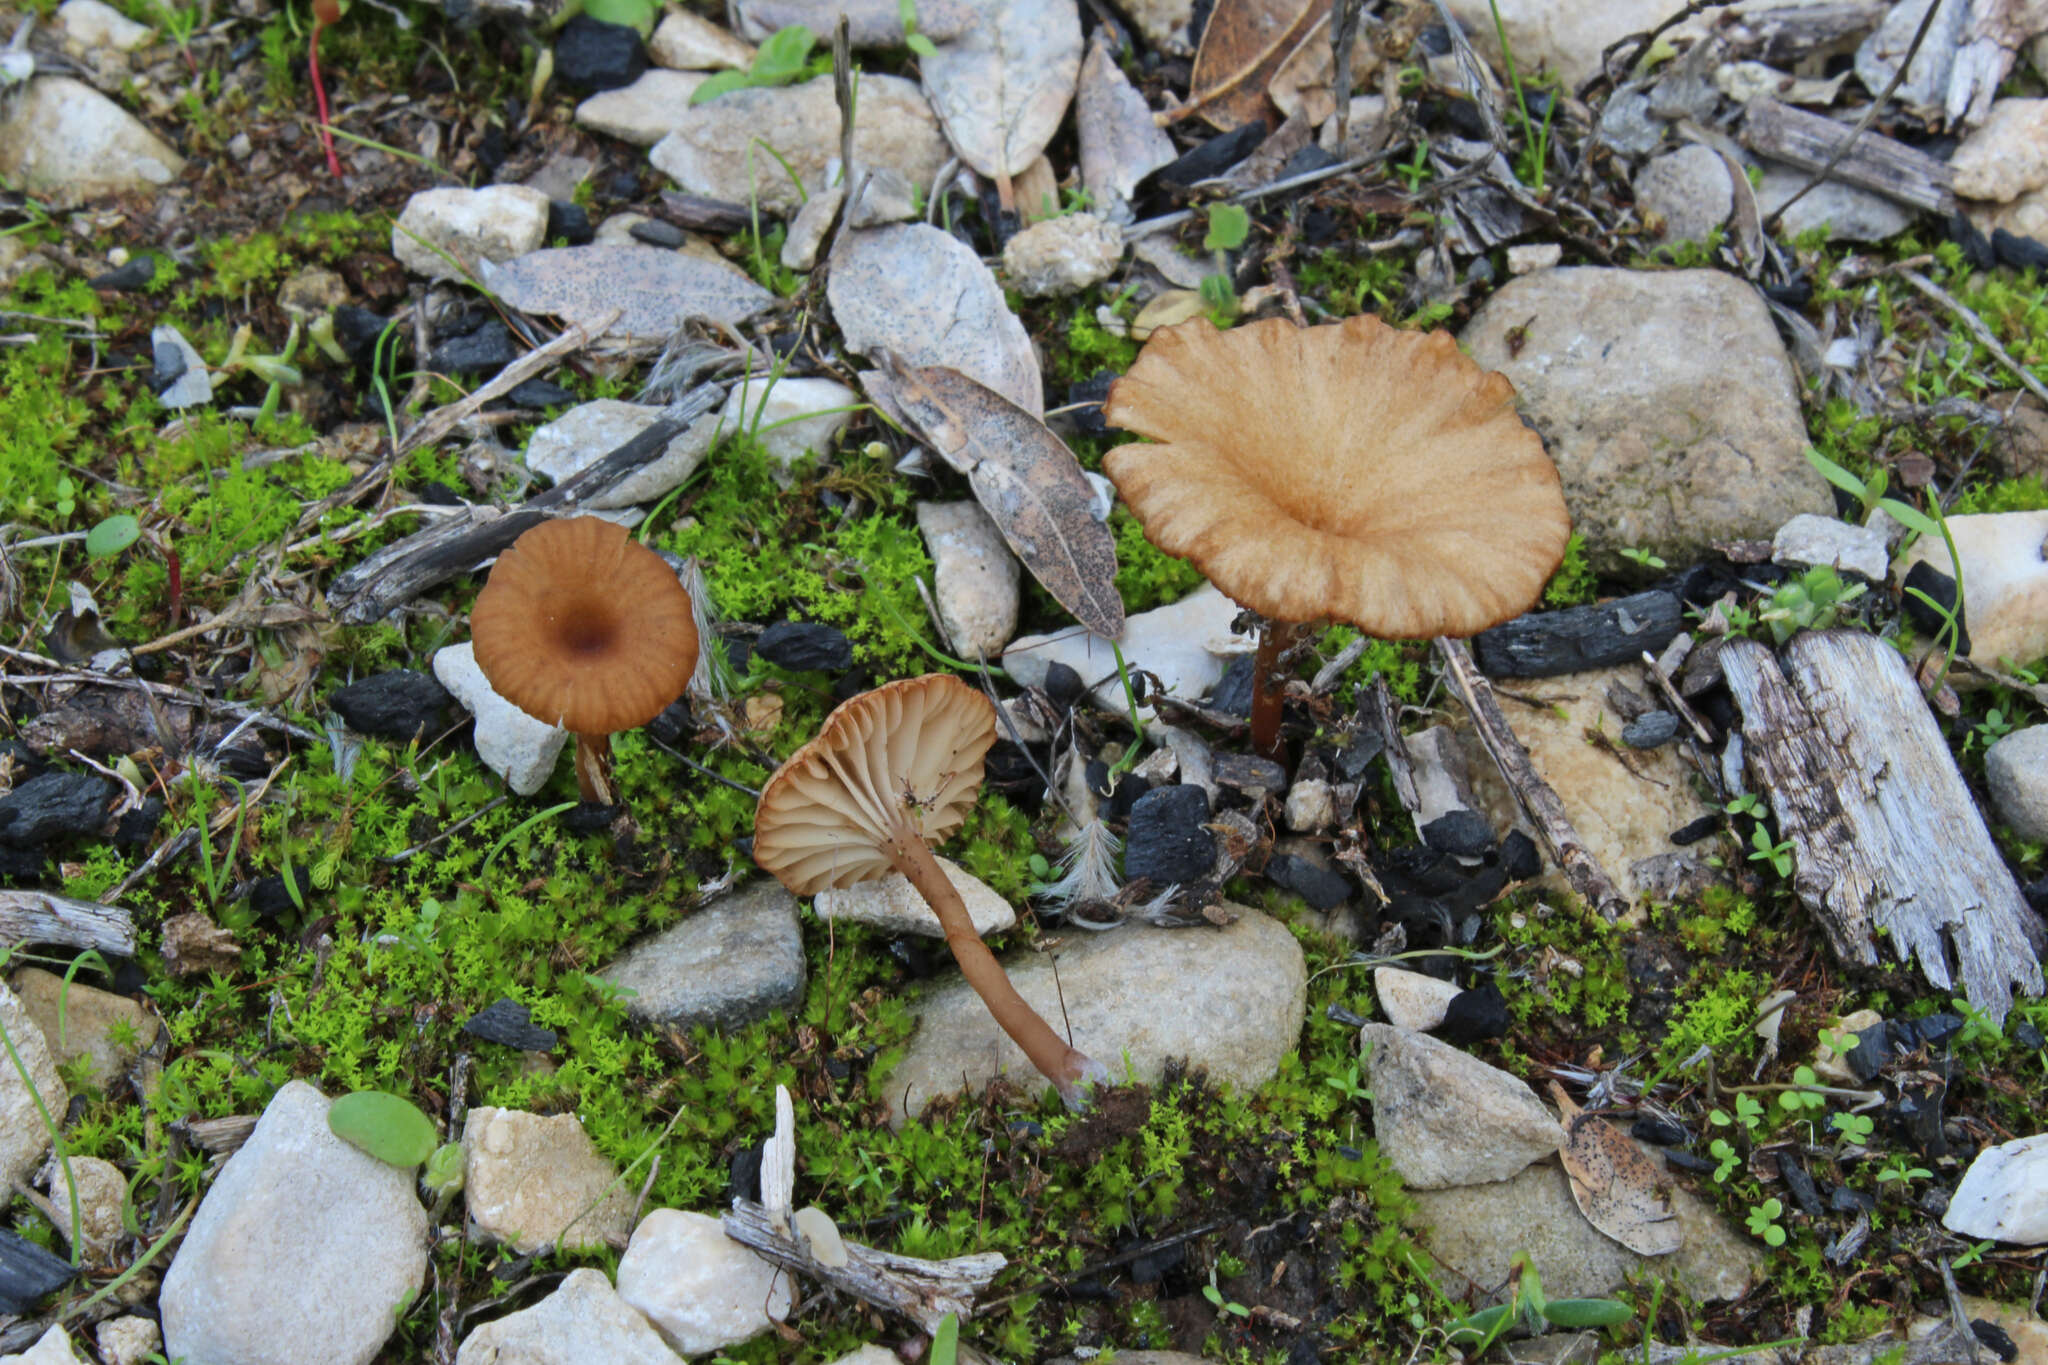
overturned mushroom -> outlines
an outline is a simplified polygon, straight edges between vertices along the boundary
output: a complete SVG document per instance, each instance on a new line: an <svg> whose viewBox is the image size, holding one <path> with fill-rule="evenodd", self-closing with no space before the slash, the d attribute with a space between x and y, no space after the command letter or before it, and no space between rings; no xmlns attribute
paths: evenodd
<svg viewBox="0 0 2048 1365"><path fill-rule="evenodd" d="M1363 314L1336 325L1300 329L1276 318L1221 332L1202 319L1158 331L1110 392L1104 419L1162 444L1127 444L1107 453L1104 467L1155 547L1189 560L1225 594L1264 617L1254 671L1253 744L1266 757L1280 757L1281 689L1274 672L1298 625L1332 618L1387 640L1469 635L1518 615L1534 602L1562 558L1570 528L1559 478L1537 435L1519 421L1509 380L1464 356L1448 332L1406 333Z"/></svg>
<svg viewBox="0 0 2048 1365"><path fill-rule="evenodd" d="M1106 1068L1064 1042L1018 992L973 927L969 912L929 848L961 824L981 783L983 758L995 738L994 709L983 695L950 676L936 674L898 681L854 697L833 710L818 735L778 768L763 789L757 812L754 849L755 860L797 895L806 896L900 872L934 910L961 971L1005 1032L1052 1083L1070 1109L1083 1106L1085 1085L1110 1079Z"/></svg>
<svg viewBox="0 0 2048 1365"><path fill-rule="evenodd" d="M475 660L495 691L531 716L572 731L577 737L575 764L582 800L611 805L610 734L646 724L682 694L695 668L699 643L690 599L670 566L615 524L593 516L544 521L523 534L498 559L470 614Z"/></svg>

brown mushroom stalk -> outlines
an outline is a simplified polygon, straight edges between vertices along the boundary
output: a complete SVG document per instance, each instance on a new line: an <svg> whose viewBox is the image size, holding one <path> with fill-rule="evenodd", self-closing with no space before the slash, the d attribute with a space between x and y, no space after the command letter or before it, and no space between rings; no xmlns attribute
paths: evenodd
<svg viewBox="0 0 2048 1365"><path fill-rule="evenodd" d="M610 805L615 803L616 792L611 780L612 760L610 734L580 732L575 735L575 750L574 765L581 799L586 803Z"/></svg>
<svg viewBox="0 0 2048 1365"><path fill-rule="evenodd" d="M1301 628L1297 624L1261 619L1259 625L1258 643L1253 663L1253 692L1250 716L1250 737L1254 752L1260 757L1284 762L1284 744L1281 738L1285 680L1280 676L1281 660L1298 636Z"/></svg>
<svg viewBox="0 0 2048 1365"><path fill-rule="evenodd" d="M981 693L946 674L897 681L847 700L828 717L819 734L782 765L764 787L755 819L755 861L800 897L900 872L932 909L963 975L1008 1037L1055 1087L1069 1108L1083 1108L1087 1085L1110 1080L1109 1070L1063 1040L1018 992L976 931L966 905L930 849L959 826L970 808L981 780L983 758L995 739L994 708Z"/></svg>

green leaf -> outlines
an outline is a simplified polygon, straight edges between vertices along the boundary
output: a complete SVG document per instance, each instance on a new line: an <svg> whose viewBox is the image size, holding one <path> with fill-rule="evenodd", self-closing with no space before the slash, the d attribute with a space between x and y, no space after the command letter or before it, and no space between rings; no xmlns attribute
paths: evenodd
<svg viewBox="0 0 2048 1365"><path fill-rule="evenodd" d="M1883 498L1877 505L1901 525L1924 536L1939 538L1942 533L1939 524L1925 513L1897 499Z"/></svg>
<svg viewBox="0 0 2048 1365"><path fill-rule="evenodd" d="M753 64L751 74L755 84L779 83L793 78L801 72L816 42L816 36L805 25L792 25L778 30L760 48Z"/></svg>
<svg viewBox="0 0 2048 1365"><path fill-rule="evenodd" d="M1861 499L1866 496L1866 485L1862 480L1809 445L1805 450L1806 459L1828 482L1848 493Z"/></svg>
<svg viewBox="0 0 2048 1365"><path fill-rule="evenodd" d="M1447 1339L1451 1345L1463 1345L1483 1340L1490 1341L1506 1321L1514 1306L1503 1304L1482 1310L1455 1321L1447 1329Z"/></svg>
<svg viewBox="0 0 2048 1365"><path fill-rule="evenodd" d="M423 1176L424 1183L437 1194L460 1192L466 1179L466 1150L460 1142L451 1142L440 1146L429 1156Z"/></svg>
<svg viewBox="0 0 2048 1365"><path fill-rule="evenodd" d="M118 514L103 519L89 531L86 540L86 548L89 558L98 559L118 554L134 543L140 536L139 521L134 515Z"/></svg>
<svg viewBox="0 0 2048 1365"><path fill-rule="evenodd" d="M380 1091L359 1091L337 1098L329 1109L328 1119L330 1131L378 1160L407 1169L423 1162L435 1151L438 1139L433 1123L419 1108L400 1096Z"/></svg>
<svg viewBox="0 0 2048 1365"><path fill-rule="evenodd" d="M1249 214L1241 206L1217 202L1208 207L1208 232L1204 242L1204 249L1209 251L1232 250L1242 245L1249 232Z"/></svg>
<svg viewBox="0 0 2048 1365"><path fill-rule="evenodd" d="M956 1315L949 1313L942 1318L934 1332L928 1358L929 1365L955 1365L957 1360L959 1327Z"/></svg>
<svg viewBox="0 0 2048 1365"><path fill-rule="evenodd" d="M1611 1299L1564 1299L1548 1301L1541 1314L1554 1325L1569 1328L1588 1328L1618 1326L1631 1320L1634 1315L1629 1305Z"/></svg>
<svg viewBox="0 0 2048 1365"><path fill-rule="evenodd" d="M746 72L728 70L713 74L700 83L690 95L689 104L694 107L736 89L745 88L753 84Z"/></svg>
<svg viewBox="0 0 2048 1365"><path fill-rule="evenodd" d="M584 0L583 11L589 17L599 21L635 28L645 37L651 33L657 6L650 0Z"/></svg>
<svg viewBox="0 0 2048 1365"><path fill-rule="evenodd" d="M926 58L935 57L938 53L937 45L927 36L917 33L906 34L906 45L913 53Z"/></svg>

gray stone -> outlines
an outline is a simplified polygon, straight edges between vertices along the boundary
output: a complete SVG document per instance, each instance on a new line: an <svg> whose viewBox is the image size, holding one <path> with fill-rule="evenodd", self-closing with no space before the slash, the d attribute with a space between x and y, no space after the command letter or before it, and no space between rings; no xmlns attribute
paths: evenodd
<svg viewBox="0 0 2048 1365"><path fill-rule="evenodd" d="M574 112L577 124L639 146L653 146L675 129L690 106L689 99L706 78L702 72L685 72L657 67L649 69L629 85L600 92L584 100Z"/></svg>
<svg viewBox="0 0 2048 1365"><path fill-rule="evenodd" d="M1952 1198L1942 1220L1945 1227L1964 1236L2030 1246L2048 1243L2048 1132L1986 1148L1976 1156Z"/></svg>
<svg viewBox="0 0 2048 1365"><path fill-rule="evenodd" d="M1946 106L1952 68L1962 44L1972 7L1940 0L1897 0L1874 32L1860 46L1853 61L1856 75L1873 97L1884 93L1891 85L1929 7L1940 2L1940 10L1928 29L1904 78L1893 91L1892 97L1905 106L1939 110Z"/></svg>
<svg viewBox="0 0 2048 1365"><path fill-rule="evenodd" d="M201 1202L161 1286L160 1303L167 1355L218 1365L366 1365L377 1356L397 1323L394 1310L419 1289L426 1268L428 1217L413 1189L413 1172L382 1163L334 1135L328 1127L329 1100L310 1084L292 1080L274 1095L245 1144L232 1155Z"/></svg>
<svg viewBox="0 0 2048 1365"><path fill-rule="evenodd" d="M838 154L840 120L829 76L820 76L798 86L736 90L682 112L673 130L653 148L649 159L685 191L737 203L757 203L763 212L786 218L804 199L798 187L821 183L825 164ZM951 152L918 86L895 76L864 75L856 112L855 160L863 167L889 166L919 186L929 187Z"/></svg>
<svg viewBox="0 0 2048 1365"><path fill-rule="evenodd" d="M918 219L921 212L919 187L900 171L888 166L856 167L860 182L853 206L846 214L846 224L853 229L871 228ZM827 165L826 180L827 184L840 184L840 162L835 158Z"/></svg>
<svg viewBox="0 0 2048 1365"><path fill-rule="evenodd" d="M1142 1082L1156 1084L1169 1058L1181 1058L1243 1091L1272 1078L1282 1058L1296 1046L1306 1007L1306 975L1301 948L1283 925L1255 910L1229 905L1238 921L1219 930L1168 930L1129 925L1106 933L1069 937L1059 953L1057 982L1048 956L1013 953L1004 964L1015 989L1045 1018L1071 1027L1074 1047L1123 1073L1124 1059ZM940 1095L982 1086L999 1074L1035 1094L1047 1084L993 1020L981 998L956 975L929 989L916 1009L921 1023L904 1058L884 1082L897 1127Z"/></svg>
<svg viewBox="0 0 2048 1365"><path fill-rule="evenodd" d="M1992 745L1985 755L1986 778L1998 816L2021 839L2036 843L2048 842L2048 724L2037 724L2007 735Z"/></svg>
<svg viewBox="0 0 2048 1365"><path fill-rule="evenodd" d="M35 76L0 108L0 177L55 208L70 209L94 198L117 194L150 194L175 180L186 164L176 151L106 95L68 76Z"/></svg>
<svg viewBox="0 0 2048 1365"><path fill-rule="evenodd" d="M36 1103L38 1095L49 1114L60 1122L68 1107L70 1097L42 1031L15 992L0 986L0 1022L21 1061L21 1067L10 1064L0 1068L0 1179L11 1185L25 1182L51 1148L51 1134ZM33 1082L33 1090L22 1080L23 1069Z"/></svg>
<svg viewBox="0 0 2048 1365"><path fill-rule="evenodd" d="M1301 833L1316 833L1328 828L1335 820L1335 804L1331 785L1323 779L1307 779L1297 783L1289 790L1284 805L1284 818L1288 829Z"/></svg>
<svg viewBox="0 0 2048 1365"><path fill-rule="evenodd" d="M752 433L778 467L785 472L807 455L829 456L836 436L852 421L852 409L863 401L853 390L827 377L770 379L757 376L734 385L719 415L719 430Z"/></svg>
<svg viewBox="0 0 2048 1365"><path fill-rule="evenodd" d="M147 45L154 38L154 30L125 16L102 0L66 0L57 8L56 23L68 48L81 53L101 49L127 53Z"/></svg>
<svg viewBox="0 0 2048 1365"><path fill-rule="evenodd" d="M528 468L558 484L574 476L642 433L661 416L662 408L609 399L600 399L578 405L532 432L525 456ZM591 509L616 509L654 502L685 482L698 468L713 443L719 427L718 419L706 414L670 441L663 453L601 495L582 504Z"/></svg>
<svg viewBox="0 0 2048 1365"><path fill-rule="evenodd" d="M2012 98L1993 101L1985 122L1966 137L1950 159L1954 192L1959 197L2005 203L2048 185L2048 98Z"/></svg>
<svg viewBox="0 0 2048 1365"><path fill-rule="evenodd" d="M1477 1284L1498 1285L1508 1280L1512 1255L1527 1252L1550 1298L1603 1296L1622 1287L1634 1273L1669 1274L1686 1293L1714 1302L1736 1298L1747 1289L1763 1258L1760 1246L1733 1231L1717 1213L1679 1185L1671 1188L1672 1208L1685 1234L1681 1248L1665 1257L1647 1258L1629 1250L1592 1227L1575 1203L1564 1171L1549 1161L1530 1166L1508 1181L1449 1189L1410 1191L1417 1208L1414 1224L1426 1249L1452 1273Z"/></svg>
<svg viewBox="0 0 2048 1365"><path fill-rule="evenodd" d="M578 1365L582 1362L614 1362L618 1365L681 1365L679 1360L643 1316L619 1296L603 1272L586 1267L573 1270L552 1293L533 1306L487 1323L471 1332L458 1351L455 1365Z"/></svg>
<svg viewBox="0 0 2048 1365"><path fill-rule="evenodd" d="M11 982L30 1018L39 1025L58 1066L62 1067L80 1057L88 1058L83 1079L105 1091L125 1077L141 1051L152 1046L162 1027L155 1015L131 999L74 981L67 986L61 976L36 968L24 968L16 973Z"/></svg>
<svg viewBox="0 0 2048 1365"><path fill-rule="evenodd" d="M618 1180L617 1168L596 1148L573 1112L549 1116L479 1105L469 1111L462 1138L466 1156L464 1197L471 1221L482 1234L525 1255L551 1245L574 1251L625 1240L632 1223L636 1191Z"/></svg>
<svg viewBox="0 0 2048 1365"><path fill-rule="evenodd" d="M672 927L638 943L600 974L609 982L637 992L623 1003L633 1019L682 1027L709 1024L725 1029L744 1025L776 1011L794 1009L802 1000L806 969L795 899L773 878L763 877L698 909Z"/></svg>
<svg viewBox="0 0 2048 1365"><path fill-rule="evenodd" d="M1828 566L1874 583L1884 582L1890 558L1883 529L1854 525L1832 517L1803 513L1790 519L1774 533L1771 556L1776 564L1799 567Z"/></svg>
<svg viewBox="0 0 2048 1365"><path fill-rule="evenodd" d="M675 9L667 12L653 34L648 46L650 58L661 67L684 71L710 71L727 68L744 70L751 66L757 49L726 30L687 10Z"/></svg>
<svg viewBox="0 0 2048 1365"><path fill-rule="evenodd" d="M1451 1000L1462 992L1454 982L1399 968L1382 966L1374 970L1374 991L1382 1011L1394 1027L1421 1033L1429 1032L1442 1023Z"/></svg>
<svg viewBox="0 0 2048 1365"><path fill-rule="evenodd" d="M1600 71L1601 52L1624 37L1654 29L1684 7L1685 0L1577 0L1563 5L1553 0L1499 0L1499 23L1524 79L1541 68L1562 77L1567 88L1577 86ZM1493 10L1487 0L1450 0L1449 9L1476 46L1497 68L1504 70Z"/></svg>
<svg viewBox="0 0 2048 1365"><path fill-rule="evenodd" d="M492 185L480 189L438 188L413 193L393 228L392 253L407 270L430 279L461 279L463 271L477 275L481 260L500 265L543 246L550 202L543 191L520 185Z"/></svg>
<svg viewBox="0 0 2048 1365"><path fill-rule="evenodd" d="M169 324L160 324L152 329L151 338L156 370L165 374L177 367L177 377L157 396L165 408L175 410L204 405L211 402L213 394L209 371L200 353L176 327Z"/></svg>
<svg viewBox="0 0 2048 1365"><path fill-rule="evenodd" d="M1638 84L1632 83L1619 88L1604 102L1596 131L1596 140L1625 156L1633 157L1648 154L1662 142L1668 124L1651 112L1649 94Z"/></svg>
<svg viewBox="0 0 2048 1365"><path fill-rule="evenodd" d="M720 1220L698 1213L661 1208L649 1214L635 1231L617 1270L618 1296L645 1316L671 1348L685 1355L705 1354L747 1340L788 1316L793 1306L791 1278L725 1235Z"/></svg>
<svg viewBox="0 0 2048 1365"><path fill-rule="evenodd" d="M513 794L530 796L546 784L569 737L567 730L534 718L495 692L475 661L472 643L466 642L437 650L433 665L435 677L462 706L474 715L473 741L481 762L505 779Z"/></svg>
<svg viewBox="0 0 2048 1365"><path fill-rule="evenodd" d="M1411 1190L1444 1188L1505 1180L1558 1148L1564 1135L1556 1120L1523 1081L1444 1042L1415 1031L1387 1025L1366 1024L1361 1035L1370 1052L1375 1132L1383 1152Z"/></svg>
<svg viewBox="0 0 2048 1365"><path fill-rule="evenodd" d="M1392 113L1386 97L1379 95L1354 95L1351 99L1341 148L1337 141L1337 127L1334 118L1325 122L1318 135L1318 145L1342 159L1349 160L1374 154L1385 145L1392 131Z"/></svg>
<svg viewBox="0 0 2048 1365"><path fill-rule="evenodd" d="M916 505L918 523L934 567L934 592L941 621L956 653L967 659L999 656L1015 634L1020 606L1020 566L997 527L977 501L945 503L925 502Z"/></svg>
<svg viewBox="0 0 2048 1365"><path fill-rule="evenodd" d="M1589 560L1602 572L1624 573L1633 567L1619 552L1635 545L1680 565L1709 553L1713 542L1765 537L1796 513L1832 511L1826 484L1804 459L1807 436L1793 368L1761 296L1746 281L1713 269L1652 272L1576 267L1546 271L1508 281L1480 310L1461 338L1476 362L1509 378L1558 467L1574 525L1585 537Z"/></svg>
<svg viewBox="0 0 2048 1365"><path fill-rule="evenodd" d="M1872 192L1833 181L1823 182L1785 207L1808 183L1812 174L1781 163L1766 162L1754 192L1760 214L1767 217L1783 208L1777 233L1788 240L1818 228L1824 228L1830 241L1881 242L1903 231L1915 221L1917 214L1911 209Z"/></svg>
<svg viewBox="0 0 2048 1365"><path fill-rule="evenodd" d="M843 185L834 184L812 190L808 199L789 220L779 259L784 268L807 274L813 269L843 205L846 191Z"/></svg>
<svg viewBox="0 0 2048 1365"><path fill-rule="evenodd" d="M868 1344L834 1361L830 1365L902 1365L901 1358L881 1346ZM1130 1353L1119 1351L1116 1356L1119 1362L1129 1362Z"/></svg>
<svg viewBox="0 0 2048 1365"><path fill-rule="evenodd" d="M1695 143L1650 160L1637 175L1635 185L1638 208L1663 220L1662 238L1667 241L1704 241L1713 229L1725 223L1733 207L1733 193L1726 164L1715 150Z"/></svg>
<svg viewBox="0 0 2048 1365"><path fill-rule="evenodd" d="M1123 239L1119 228L1089 213L1076 213L1045 219L1014 235L1003 250L1003 267L1007 280L1024 298L1059 297L1077 293L1108 278L1122 261Z"/></svg>
<svg viewBox="0 0 2048 1365"><path fill-rule="evenodd" d="M82 1365L67 1334L61 1325L51 1325L27 1352L0 1356L0 1365L16 1361L21 1365Z"/></svg>
<svg viewBox="0 0 2048 1365"><path fill-rule="evenodd" d="M943 939L944 932L934 911L901 873L892 873L883 878L840 889L827 889L816 894L812 906L821 920L841 919L867 924L892 934L915 934ZM961 896L977 934L984 937L1015 927L1015 909L988 886L943 856L935 860Z"/></svg>
<svg viewBox="0 0 2048 1365"><path fill-rule="evenodd" d="M85 1265L105 1265L111 1262L113 1250L124 1231L121 1212L129 1190L126 1177L116 1165L104 1159L73 1155L66 1162L48 1161L44 1171L58 1231L69 1241L72 1226L71 1215L72 1189L76 1191L78 1206L78 1247Z"/></svg>
<svg viewBox="0 0 2048 1365"><path fill-rule="evenodd" d="M1254 652L1256 636L1232 634L1230 627L1240 608L1207 582L1179 601L1127 618L1120 644L1128 668L1142 668L1158 677L1165 694L1198 702L1215 688L1232 656ZM1019 637L1003 653L1003 668L1020 686L1042 686L1051 664L1058 661L1074 669L1093 689L1094 698L1110 711L1123 712L1126 703L1110 642L1076 625L1048 635ZM1141 716L1151 716L1150 702L1140 707Z"/></svg>
<svg viewBox="0 0 2048 1365"><path fill-rule="evenodd" d="M2048 655L2048 510L1964 515L1947 518L1947 526L1963 563L1963 591L1972 660L2000 665L2002 661L2025 666ZM1913 564L1925 561L1952 577L1954 566L1941 539L1921 537L1893 567L1901 582Z"/></svg>

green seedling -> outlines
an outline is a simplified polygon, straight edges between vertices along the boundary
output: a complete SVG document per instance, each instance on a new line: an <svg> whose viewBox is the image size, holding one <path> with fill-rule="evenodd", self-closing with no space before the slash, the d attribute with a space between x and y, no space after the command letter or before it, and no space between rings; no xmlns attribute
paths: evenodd
<svg viewBox="0 0 2048 1365"><path fill-rule="evenodd" d="M1787 1238L1786 1230L1775 1221L1783 1214L1783 1205L1779 1199L1772 1197L1750 1207L1746 1219L1747 1227L1751 1233L1772 1247L1782 1246Z"/></svg>
<svg viewBox="0 0 2048 1365"><path fill-rule="evenodd" d="M1228 1299L1223 1294L1217 1284L1217 1269L1212 1266L1208 1282L1202 1289L1203 1296L1220 1311L1242 1318L1248 1318L1251 1314L1251 1309L1244 1305Z"/></svg>
<svg viewBox="0 0 2048 1365"><path fill-rule="evenodd" d="M1211 320L1218 327L1228 327L1235 319L1239 309L1239 300L1231 277L1227 253L1242 246L1248 235L1250 222L1248 213L1240 206L1219 202L1208 206L1208 226L1203 248L1213 253L1216 270L1201 281L1198 292L1209 308Z"/></svg>
<svg viewBox="0 0 2048 1365"><path fill-rule="evenodd" d="M1831 1116L1830 1123L1846 1142L1861 1146L1867 1144L1874 1131L1874 1121L1869 1115L1852 1113L1838 1113Z"/></svg>
<svg viewBox="0 0 2048 1365"><path fill-rule="evenodd" d="M804 76L817 36L805 25L792 25L778 30L761 45L751 66L745 71L730 70L718 72L703 81L691 95L689 103L695 107L736 89L775 87L795 82Z"/></svg>
<svg viewBox="0 0 2048 1365"><path fill-rule="evenodd" d="M1952 1269L1961 1269L1981 1263L1983 1256L1993 1246L1993 1241L1988 1239L1980 1242L1971 1243L1966 1250L1954 1259L1951 1266Z"/></svg>
<svg viewBox="0 0 2048 1365"><path fill-rule="evenodd" d="M1802 629L1826 629L1836 624L1844 607L1864 595L1865 585L1845 583L1831 566L1817 565L1807 569L1799 577L1780 584L1757 615L1757 620L1768 627L1774 643L1782 645Z"/></svg>
<svg viewBox="0 0 2048 1365"><path fill-rule="evenodd" d="M1816 1089L1795 1088L1783 1092L1779 1099L1780 1106L1792 1114L1825 1108L1825 1096ZM1819 1081L1816 1073L1811 1066L1800 1065L1796 1068L1794 1074L1794 1085L1798 1087L1818 1087Z"/></svg>
<svg viewBox="0 0 2048 1365"><path fill-rule="evenodd" d="M1740 1155L1726 1139L1716 1138L1709 1144L1708 1153L1720 1162L1713 1173L1713 1178L1717 1184L1724 1184L1741 1163Z"/></svg>
<svg viewBox="0 0 2048 1365"><path fill-rule="evenodd" d="M1618 551L1622 556L1641 567L1652 570L1661 570L1667 567L1667 561L1645 547L1627 547Z"/></svg>
<svg viewBox="0 0 2048 1365"><path fill-rule="evenodd" d="M427 1161L435 1153L438 1142L433 1122L416 1106L400 1096L381 1091L359 1091L335 1099L328 1112L328 1123L332 1133L386 1164L408 1169Z"/></svg>
<svg viewBox="0 0 2048 1365"><path fill-rule="evenodd" d="M656 17L660 11L654 0L583 0L582 10L585 15L598 21L634 28L645 38L651 35Z"/></svg>
<svg viewBox="0 0 2048 1365"><path fill-rule="evenodd" d="M904 35L905 46L919 57L929 58L937 55L937 47L931 39L918 31L915 0L899 0L898 12Z"/></svg>
<svg viewBox="0 0 2048 1365"><path fill-rule="evenodd" d="M133 544L141 535L140 523L135 516L128 514L116 514L103 519L88 532L85 544L87 554L90 559L107 559L119 554Z"/></svg>
<svg viewBox="0 0 2048 1365"><path fill-rule="evenodd" d="M1896 1183L1903 1189L1911 1180L1932 1178L1932 1170L1911 1164L1911 1159L1901 1154L1895 1154L1888 1159L1884 1168L1877 1173L1876 1180L1880 1185Z"/></svg>

